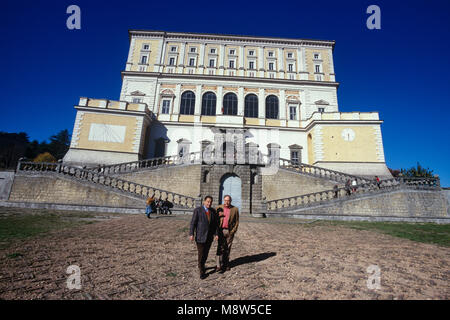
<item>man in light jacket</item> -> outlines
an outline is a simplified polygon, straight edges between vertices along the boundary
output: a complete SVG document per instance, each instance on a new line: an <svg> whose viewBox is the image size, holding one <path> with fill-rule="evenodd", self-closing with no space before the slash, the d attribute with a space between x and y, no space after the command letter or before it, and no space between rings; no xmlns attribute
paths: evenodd
<svg viewBox="0 0 450 320"><path fill-rule="evenodd" d="M216 271L222 273L230 270L229 259L233 240L239 224L239 210L231 204L232 199L230 195L226 195L224 198L224 204L217 207L217 211L219 216L219 238L217 250L217 262Z"/></svg>

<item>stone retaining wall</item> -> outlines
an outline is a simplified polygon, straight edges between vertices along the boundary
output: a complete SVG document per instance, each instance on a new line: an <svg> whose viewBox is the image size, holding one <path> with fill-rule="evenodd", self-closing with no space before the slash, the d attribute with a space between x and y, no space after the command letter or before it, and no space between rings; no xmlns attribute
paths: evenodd
<svg viewBox="0 0 450 320"><path fill-rule="evenodd" d="M197 197L200 192L201 165L186 165L143 170L135 172L112 175L122 179L164 190L193 197Z"/></svg>
<svg viewBox="0 0 450 320"><path fill-rule="evenodd" d="M334 217L359 217L376 218L376 217L408 219L412 221L419 219L439 219L446 220L450 223L447 200L441 191L414 190L408 189L401 189L399 190L375 194L355 196L355 199L347 198L330 201L325 204L318 204L317 206L302 208L295 208L268 212L268 215L278 215L310 217L315 219L321 216Z"/></svg>
<svg viewBox="0 0 450 320"><path fill-rule="evenodd" d="M48 174L16 174L9 199L9 201L16 202L50 203L65 204L89 205L100 206L136 208L145 208L145 200L128 196L112 190L108 190L102 186L87 185L87 183L83 183L69 178L57 176L50 173Z"/></svg>
<svg viewBox="0 0 450 320"><path fill-rule="evenodd" d="M333 188L336 183L340 187L345 186L341 183L335 182L325 179L318 178L304 174L297 173L279 168L279 169L276 175L266 175L262 176L262 193L266 200L271 200L284 198L307 194L333 189Z"/></svg>

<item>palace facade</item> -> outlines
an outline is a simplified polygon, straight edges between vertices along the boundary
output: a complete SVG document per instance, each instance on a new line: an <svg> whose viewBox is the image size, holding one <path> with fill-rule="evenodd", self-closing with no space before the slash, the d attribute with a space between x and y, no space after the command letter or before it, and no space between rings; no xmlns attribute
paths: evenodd
<svg viewBox="0 0 450 320"><path fill-rule="evenodd" d="M64 158L64 162L87 165L120 163L165 156L180 155L201 151L208 145L217 150L236 148L239 143L255 146L261 154L270 154L270 148L278 148L281 158L360 176L391 177L385 163L380 120L378 112L340 112L337 96L338 83L336 79L333 59L334 41L230 35L129 30L130 47L125 69L122 73L122 87L119 101L81 97L76 107L77 111L70 149ZM232 136L232 142L227 143L217 137Z"/></svg>

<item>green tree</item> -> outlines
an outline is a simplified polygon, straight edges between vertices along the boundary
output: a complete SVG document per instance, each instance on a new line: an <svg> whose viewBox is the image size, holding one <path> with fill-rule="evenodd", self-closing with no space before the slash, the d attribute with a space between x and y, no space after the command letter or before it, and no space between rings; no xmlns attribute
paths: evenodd
<svg viewBox="0 0 450 320"><path fill-rule="evenodd" d="M14 168L17 164L19 158L23 157L29 144L29 140L28 135L24 132L14 133L0 132L0 168Z"/></svg>
<svg viewBox="0 0 450 320"><path fill-rule="evenodd" d="M48 145L48 150L51 154L55 156L56 159L62 159L67 152L70 146L70 135L67 129L66 129L59 131L57 134L50 137L50 142Z"/></svg>
<svg viewBox="0 0 450 320"><path fill-rule="evenodd" d="M416 167L412 167L408 169L401 169L401 174L406 177L433 177L433 170L428 169L430 168L425 168L420 165L418 161Z"/></svg>
<svg viewBox="0 0 450 320"><path fill-rule="evenodd" d="M45 152L40 154L35 158L34 158L33 162L57 162L56 158L48 152Z"/></svg>

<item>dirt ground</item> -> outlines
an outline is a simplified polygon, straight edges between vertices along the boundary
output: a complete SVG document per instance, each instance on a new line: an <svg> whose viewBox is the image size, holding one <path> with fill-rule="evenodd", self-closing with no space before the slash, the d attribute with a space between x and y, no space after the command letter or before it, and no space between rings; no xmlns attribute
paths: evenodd
<svg viewBox="0 0 450 320"><path fill-rule="evenodd" d="M124 215L119 218L99 222L70 229L51 232L48 236L15 242L6 249L0 250L0 299L446 299L450 298L449 273L450 249L436 245L419 243L370 231L355 230L339 226L316 226L293 219L261 219L242 217L239 229L234 240L231 256L232 269L224 274L214 273L216 242L212 247L207 263L209 276L200 281L197 268L197 254L195 244L188 240L189 216L159 216L149 220L143 215ZM72 264L80 267L82 288L69 290L66 284L67 279L66 268ZM381 289L368 289L367 282L370 275L366 269L371 265L376 265L380 268ZM15 252L22 255L13 257Z"/></svg>

